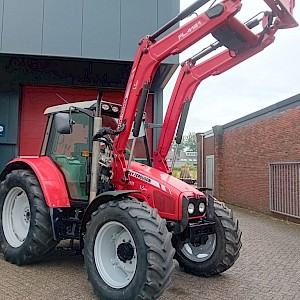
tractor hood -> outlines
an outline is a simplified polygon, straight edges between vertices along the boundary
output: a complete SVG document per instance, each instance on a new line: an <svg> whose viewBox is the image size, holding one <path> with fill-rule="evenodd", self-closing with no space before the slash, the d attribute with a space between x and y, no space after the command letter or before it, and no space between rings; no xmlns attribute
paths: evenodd
<svg viewBox="0 0 300 300"><path fill-rule="evenodd" d="M132 162L130 167L130 171L129 175L136 178L146 182L150 185L157 188L162 189L168 189L174 194L179 194L183 192L190 192L198 194L202 194L199 191L190 185L174 177L159 170L137 162Z"/></svg>
<svg viewBox="0 0 300 300"><path fill-rule="evenodd" d="M172 176L154 168L136 162L132 162L130 167L128 184L126 185L126 189L136 190L140 190L143 197L152 207L156 207L162 217L173 219L180 219L182 212L182 198L185 196L199 199L206 196L204 194L188 184Z"/></svg>

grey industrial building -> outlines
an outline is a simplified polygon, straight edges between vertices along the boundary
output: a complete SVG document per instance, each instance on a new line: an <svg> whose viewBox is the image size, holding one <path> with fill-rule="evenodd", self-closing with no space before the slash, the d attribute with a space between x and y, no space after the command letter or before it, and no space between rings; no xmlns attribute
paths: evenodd
<svg viewBox="0 0 300 300"><path fill-rule="evenodd" d="M111 1L107 0L29 0L25 1L13 0L0 0L0 168L2 169L9 160L16 156L38 155L46 120L42 113L45 107L62 103L95 99L99 87L104 91L104 97L111 101L121 102L138 41L146 34L151 34L179 12L179 0L150 1L144 0ZM169 57L160 67L151 89L152 94L147 107L149 118L155 123L162 121L162 90L178 64L178 57ZM154 130L150 135L154 144L156 144L158 132Z"/></svg>

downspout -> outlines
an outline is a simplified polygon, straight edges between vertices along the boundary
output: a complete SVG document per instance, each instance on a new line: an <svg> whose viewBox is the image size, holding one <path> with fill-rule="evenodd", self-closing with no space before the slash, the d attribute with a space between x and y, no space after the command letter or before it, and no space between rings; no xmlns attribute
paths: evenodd
<svg viewBox="0 0 300 300"><path fill-rule="evenodd" d="M205 186L204 185L204 135L206 134L202 133L200 134L201 136L201 187Z"/></svg>
<svg viewBox="0 0 300 300"><path fill-rule="evenodd" d="M204 187L204 139L205 133L196 133L197 143L197 177L198 187Z"/></svg>

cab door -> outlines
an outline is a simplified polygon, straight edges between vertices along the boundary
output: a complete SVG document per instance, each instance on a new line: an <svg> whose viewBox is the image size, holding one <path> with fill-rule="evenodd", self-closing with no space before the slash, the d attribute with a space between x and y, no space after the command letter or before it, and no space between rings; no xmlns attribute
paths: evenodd
<svg viewBox="0 0 300 300"><path fill-rule="evenodd" d="M51 127L46 154L52 159L62 172L65 178L70 197L74 200L81 200L88 201L88 192L89 182L88 178L89 168L89 157L83 154L91 151L91 118L84 114L79 112L75 112L71 114L74 122L71 134L61 134L56 131L54 124Z"/></svg>

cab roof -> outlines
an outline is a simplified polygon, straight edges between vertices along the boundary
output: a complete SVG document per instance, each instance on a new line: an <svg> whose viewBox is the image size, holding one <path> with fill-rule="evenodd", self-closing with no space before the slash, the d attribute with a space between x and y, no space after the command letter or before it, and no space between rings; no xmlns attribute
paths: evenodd
<svg viewBox="0 0 300 300"><path fill-rule="evenodd" d="M76 107L85 109L92 108L92 106L96 104L97 100L88 100L90 101L85 101L69 103L53 106L49 107L45 109L44 114L51 114L59 112L69 111L70 107Z"/></svg>

